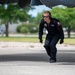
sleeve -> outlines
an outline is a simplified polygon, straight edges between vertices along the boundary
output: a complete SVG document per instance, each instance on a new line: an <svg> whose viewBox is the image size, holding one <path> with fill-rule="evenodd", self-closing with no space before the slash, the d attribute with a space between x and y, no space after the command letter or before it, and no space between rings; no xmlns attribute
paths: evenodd
<svg viewBox="0 0 75 75"><path fill-rule="evenodd" d="M57 30L60 36L60 39L63 40L64 38L64 34L61 23L59 22L61 21L57 21Z"/></svg>
<svg viewBox="0 0 75 75"><path fill-rule="evenodd" d="M42 19L39 26L39 39L42 39L43 31L44 25L44 21Z"/></svg>

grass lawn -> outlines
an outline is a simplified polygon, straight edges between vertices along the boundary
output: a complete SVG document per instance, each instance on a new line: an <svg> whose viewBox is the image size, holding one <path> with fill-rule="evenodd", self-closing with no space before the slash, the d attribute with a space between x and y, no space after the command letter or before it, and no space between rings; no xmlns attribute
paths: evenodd
<svg viewBox="0 0 75 75"><path fill-rule="evenodd" d="M37 38L32 38L34 37L29 38L25 37L0 37L0 42L39 42L39 39ZM64 43L67 44L74 44L75 46L75 38L65 38ZM43 40L45 40L44 37Z"/></svg>
<svg viewBox="0 0 75 75"><path fill-rule="evenodd" d="M27 37L29 38L25 37L0 37L0 43L1 41L6 42L39 42L39 39L38 38L34 38L30 37L32 38Z"/></svg>
<svg viewBox="0 0 75 75"><path fill-rule="evenodd" d="M75 46L75 38L65 38L64 43L67 44L74 44Z"/></svg>

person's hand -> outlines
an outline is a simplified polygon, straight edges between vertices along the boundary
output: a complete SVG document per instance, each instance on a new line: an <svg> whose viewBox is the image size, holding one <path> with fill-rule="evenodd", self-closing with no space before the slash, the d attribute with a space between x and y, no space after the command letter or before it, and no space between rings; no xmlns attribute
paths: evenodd
<svg viewBox="0 0 75 75"><path fill-rule="evenodd" d="M44 40L40 39L40 43L43 43L43 41Z"/></svg>
<svg viewBox="0 0 75 75"><path fill-rule="evenodd" d="M60 43L61 45L64 41L62 38L60 41Z"/></svg>

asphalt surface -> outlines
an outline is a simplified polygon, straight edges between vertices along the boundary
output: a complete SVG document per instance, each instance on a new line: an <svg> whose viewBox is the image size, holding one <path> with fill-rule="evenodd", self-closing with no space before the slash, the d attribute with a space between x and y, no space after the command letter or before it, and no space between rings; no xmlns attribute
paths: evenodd
<svg viewBox="0 0 75 75"><path fill-rule="evenodd" d="M0 42L0 75L68 75L66 74L71 75L75 75L75 46L73 45L57 45L58 52L57 53L57 62L55 63L49 63L49 58L46 53L45 49L43 48L43 44L38 43L34 43L18 42Z"/></svg>

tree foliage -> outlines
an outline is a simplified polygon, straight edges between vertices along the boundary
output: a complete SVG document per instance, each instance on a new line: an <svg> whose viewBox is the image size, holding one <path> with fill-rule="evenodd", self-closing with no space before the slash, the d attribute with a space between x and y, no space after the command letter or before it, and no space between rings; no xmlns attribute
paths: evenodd
<svg viewBox="0 0 75 75"><path fill-rule="evenodd" d="M62 8L56 7L54 8L50 11L52 13L52 17L54 17L60 20L63 26L66 27L67 27L68 35L69 38L70 36L71 29L72 31L75 27L75 8L70 8L66 7Z"/></svg>
<svg viewBox="0 0 75 75"><path fill-rule="evenodd" d="M0 17L1 23L4 23L6 27L6 36L8 36L8 31L9 23L17 22L21 22L26 21L32 16L28 15L28 11L32 8L30 7L29 7L22 9L16 4L11 3L13 4L4 5L0 5Z"/></svg>

